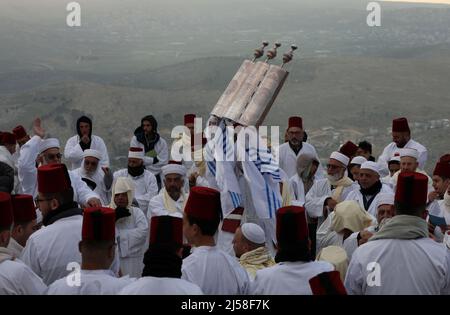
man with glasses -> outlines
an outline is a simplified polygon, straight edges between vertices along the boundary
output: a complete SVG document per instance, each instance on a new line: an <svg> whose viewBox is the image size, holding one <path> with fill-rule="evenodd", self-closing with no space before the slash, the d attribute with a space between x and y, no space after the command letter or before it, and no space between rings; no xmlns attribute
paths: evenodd
<svg viewBox="0 0 450 315"><path fill-rule="evenodd" d="M290 178L297 174L297 169L296 169L298 157L302 154L310 154L316 157L317 160L320 161L316 151L314 147L310 143L303 142L304 136L304 132L303 125L301 117L294 116L289 118L288 127L286 135L288 141L279 146L279 166L288 176ZM322 167L320 164L316 173L316 178L323 178L323 174L324 172Z"/></svg>
<svg viewBox="0 0 450 315"><path fill-rule="evenodd" d="M38 118L33 121L33 127L35 135L21 148L21 154L18 165L18 177L22 187L22 193L37 196L37 166L61 163L62 156L60 152L60 145L58 139L54 138L44 139L45 135L45 131L41 124L41 120ZM69 174L74 193L74 200L82 206L100 206L101 202L98 195L94 192L82 181L80 176L72 171Z"/></svg>
<svg viewBox="0 0 450 315"><path fill-rule="evenodd" d="M343 201L352 190L358 187L349 177L345 175L345 172L350 160L347 156L339 152L333 152L330 157L327 167L327 177L324 179L317 180L306 195L306 200L305 207L309 216L312 218L318 218L318 224L319 226L327 217L330 211L334 209L337 203Z"/></svg>
<svg viewBox="0 0 450 315"><path fill-rule="evenodd" d="M90 189L99 195L102 203L102 205L108 205L111 200L111 188L113 180L113 175L108 167L103 167L99 165L102 157L101 152L92 149L88 149L83 152L83 160L82 164L80 168L74 170L75 173L77 173Z"/></svg>

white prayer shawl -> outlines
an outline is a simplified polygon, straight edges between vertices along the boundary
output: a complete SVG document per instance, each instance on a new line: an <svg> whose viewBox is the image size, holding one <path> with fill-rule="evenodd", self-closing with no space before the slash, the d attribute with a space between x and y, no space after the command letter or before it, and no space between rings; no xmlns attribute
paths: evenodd
<svg viewBox="0 0 450 315"><path fill-rule="evenodd" d="M107 189L104 182L104 178L105 174L99 165L97 169L93 174L89 174L85 171L84 166L84 160L81 167L74 170L74 173L79 175L81 179L85 178L95 182L96 188L93 190L100 198L102 205L106 206L110 204L111 198L111 188Z"/></svg>
<svg viewBox="0 0 450 315"><path fill-rule="evenodd" d="M75 169L80 168L83 160L83 151L80 145L80 139L79 135L76 135L70 138L69 138L65 146L64 153L64 158L68 161L70 165L70 169ZM104 141L101 137L95 135L91 135L91 142L90 149L96 150L100 152L102 157L99 163L99 167L109 167L110 162L107 148Z"/></svg>
<svg viewBox="0 0 450 315"><path fill-rule="evenodd" d="M219 249L215 246L201 246L194 249L192 254L183 260L182 271L182 278L199 286L204 294L211 295L244 295L248 294L249 284L249 278L247 273L241 266L235 257L232 257Z"/></svg>
<svg viewBox="0 0 450 315"><path fill-rule="evenodd" d="M128 285L119 292L119 295L203 295L203 293L197 285L182 279L175 278L153 277L147 276L139 279L133 283Z"/></svg>
<svg viewBox="0 0 450 315"><path fill-rule="evenodd" d="M36 162L39 152L39 145L42 140L39 136L33 136L27 143L22 146L18 165L18 170L19 180L22 186L22 193L37 197L37 173ZM90 198L96 198L100 199L98 195L90 189L77 173L69 170L69 174L74 192L74 201L79 203L81 206L85 206Z"/></svg>
<svg viewBox="0 0 450 315"><path fill-rule="evenodd" d="M148 233L148 223L146 218L141 209L134 207L128 207L132 215L116 221L116 236L120 258L120 267L122 274L137 278L141 276L144 267L143 260L144 254L146 249L145 246Z"/></svg>
<svg viewBox="0 0 450 315"><path fill-rule="evenodd" d="M309 280L319 274L325 272L334 271L334 265L324 261L302 262L283 262L279 263L274 266L262 269L257 271L255 279L252 283L251 286L250 294L255 295L312 295Z"/></svg>
<svg viewBox="0 0 450 315"><path fill-rule="evenodd" d="M21 245L11 236L8 244L7 248L13 253L14 257L18 258L21 257L24 247Z"/></svg>
<svg viewBox="0 0 450 315"><path fill-rule="evenodd" d="M450 294L450 251L444 246L429 238L422 238L412 240L390 239L383 239L369 242L357 248L353 254L352 259L348 268L345 283L348 294L357 295L431 295ZM375 262L379 272L375 272L373 267L369 268Z"/></svg>
<svg viewBox="0 0 450 315"><path fill-rule="evenodd" d="M27 265L48 285L61 278L69 274L71 270L67 270L68 264L74 262L81 264L81 255L78 249L78 244L81 240L82 218L81 214L63 218L58 220L51 225L45 226L31 235L27 242L22 254L21 259Z"/></svg>
<svg viewBox="0 0 450 315"><path fill-rule="evenodd" d="M375 217L377 216L378 200L380 196L380 194L384 193L388 193L393 194L393 193L392 189L388 186L383 184L381 189L380 191L376 196L372 197L374 199L373 200L367 210L371 215ZM346 200L354 200L358 202L362 209L364 209L364 203L363 196L360 190L361 189L355 189L349 193L345 199Z"/></svg>
<svg viewBox="0 0 450 315"><path fill-rule="evenodd" d="M427 154L428 154L427 150L424 146L417 142L411 139L410 139L404 147L405 148L409 148L417 150L419 154L419 158L418 160L420 169L424 169L426 164L427 158ZM383 163L387 164L392 157L396 154L400 154L400 150L395 143L396 142L391 143L385 147L381 155L379 156L378 161L379 163Z"/></svg>
<svg viewBox="0 0 450 315"><path fill-rule="evenodd" d="M1 145L0 146L0 162L2 162L6 164L12 168L14 172L14 184L12 194L16 194L20 193L20 185L18 175L18 171L14 157L8 150L5 146Z"/></svg>
<svg viewBox="0 0 450 315"><path fill-rule="evenodd" d="M0 263L0 295L40 295L44 293L47 287L44 283L28 266L18 259L6 260Z"/></svg>
<svg viewBox="0 0 450 315"><path fill-rule="evenodd" d="M188 195L183 193L181 194L179 199L175 201L168 194L163 187L160 192L150 200L147 212L147 218L149 222L152 216L161 216L168 215L176 217L183 218L184 208L185 202L187 201ZM167 197L163 196L167 193Z"/></svg>
<svg viewBox="0 0 450 315"><path fill-rule="evenodd" d="M322 179L314 182L314 184L306 195L306 200L305 205L306 211L309 217L314 218L319 218L319 226L323 221L323 209L326 198L331 198L333 193L335 190L331 191L331 185L328 179ZM354 183L347 187L343 188L341 195L341 201L345 200L348 194L355 189L359 189L359 184Z"/></svg>
<svg viewBox="0 0 450 315"><path fill-rule="evenodd" d="M311 144L304 142L301 150L296 154L291 148L287 141L279 146L279 164L280 168L284 170L289 178L297 174L297 161L298 157L302 154L309 154L316 157L319 162L320 160L315 148ZM324 170L320 163L315 176L315 179L324 179Z"/></svg>
<svg viewBox="0 0 450 315"><path fill-rule="evenodd" d="M139 207L144 213L146 215L150 200L158 194L158 187L156 178L149 170L144 170L144 173L142 175L134 177L129 174L127 169L122 169L114 172L114 181L119 177L126 177L130 179L134 182L135 188L134 195L139 205Z"/></svg>
<svg viewBox="0 0 450 315"><path fill-rule="evenodd" d="M80 285L74 285L69 280L71 279L65 277L56 281L47 288L46 295L115 295L126 286L134 282L137 279L126 277L117 278L111 270L81 270L80 275Z"/></svg>
<svg viewBox="0 0 450 315"><path fill-rule="evenodd" d="M161 168L168 163L169 159L169 153L167 143L161 136L156 144L155 143L154 150L156 151L158 162L154 164L154 157L144 156L144 164L147 170L148 170L155 176L161 173ZM144 144L140 143L135 136L133 136L130 143L130 147L139 147L145 150Z"/></svg>

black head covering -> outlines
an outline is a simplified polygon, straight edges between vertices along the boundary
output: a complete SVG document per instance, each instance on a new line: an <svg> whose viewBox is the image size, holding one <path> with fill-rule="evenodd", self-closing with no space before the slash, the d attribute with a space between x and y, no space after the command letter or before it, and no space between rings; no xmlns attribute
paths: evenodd
<svg viewBox="0 0 450 315"><path fill-rule="evenodd" d="M82 117L78 118L76 125L78 135L81 137L80 124L81 122L86 123L88 123L90 125L90 129L89 138L91 138L92 132L92 120L86 116L80 116Z"/></svg>

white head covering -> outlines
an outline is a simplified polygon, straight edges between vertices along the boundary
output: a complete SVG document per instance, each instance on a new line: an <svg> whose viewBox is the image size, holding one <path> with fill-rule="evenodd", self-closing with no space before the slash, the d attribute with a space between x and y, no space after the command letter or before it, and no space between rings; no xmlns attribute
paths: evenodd
<svg viewBox="0 0 450 315"><path fill-rule="evenodd" d="M361 165L368 160L365 157L361 156L357 156L355 157L351 160L350 164L354 164Z"/></svg>
<svg viewBox="0 0 450 315"><path fill-rule="evenodd" d="M185 177L186 175L186 167L182 165L176 164L166 164L168 165L164 165L161 169L163 177L164 177L169 174L177 174L183 176L181 177Z"/></svg>
<svg viewBox="0 0 450 315"><path fill-rule="evenodd" d="M125 193L126 191L128 198L128 206L126 207L130 208L132 204L134 197L135 186L133 181L130 178L126 177L117 177L114 181L112 187L112 196L111 200L110 207L114 209L118 207L117 206L114 201L114 198L116 194Z"/></svg>
<svg viewBox="0 0 450 315"><path fill-rule="evenodd" d="M334 210L335 214L332 219L331 228L334 231L339 233L344 229L348 229L354 232L360 231L370 226L372 221L371 217L365 210L361 208L357 201L353 200L347 200L337 204Z"/></svg>
<svg viewBox="0 0 450 315"><path fill-rule="evenodd" d="M389 162L394 161L400 162L400 156L392 156L389 161Z"/></svg>
<svg viewBox="0 0 450 315"><path fill-rule="evenodd" d="M129 150L128 158L131 158L144 159L145 154L144 153L144 149L143 149L140 147L130 147Z"/></svg>
<svg viewBox="0 0 450 315"><path fill-rule="evenodd" d="M346 166L348 166L350 159L345 155L339 152L335 151L336 152L332 152L331 156L330 154L330 159L334 159L340 162Z"/></svg>
<svg viewBox="0 0 450 315"><path fill-rule="evenodd" d="M371 170L375 172L380 176L381 176L380 171L380 165L378 163L371 161L366 161L361 165L360 169L366 169Z"/></svg>
<svg viewBox="0 0 450 315"><path fill-rule="evenodd" d="M98 150L90 149L86 149L83 153L83 158L89 157L93 157L99 160L101 160L102 156L100 152Z"/></svg>
<svg viewBox="0 0 450 315"><path fill-rule="evenodd" d="M245 238L253 243L258 244L264 244L266 239L264 231L259 225L252 223L246 223L241 226L242 235L243 234Z"/></svg>
<svg viewBox="0 0 450 315"><path fill-rule="evenodd" d="M322 249L317 256L317 261L326 261L334 265L336 271L339 271L341 280L344 281L348 266L348 257L347 253L345 249L339 246L329 246Z"/></svg>
<svg viewBox="0 0 450 315"><path fill-rule="evenodd" d="M412 157L418 160L419 156L419 154L417 150L416 149L408 148L404 148L400 150L400 158L403 157Z"/></svg>
<svg viewBox="0 0 450 315"><path fill-rule="evenodd" d="M394 201L395 197L393 193L379 193L378 195L377 206L376 206L377 208L382 205L394 205Z"/></svg>
<svg viewBox="0 0 450 315"><path fill-rule="evenodd" d="M41 141L39 147L39 154L40 154L47 150L51 148L60 148L60 144L58 139L54 138L49 138Z"/></svg>

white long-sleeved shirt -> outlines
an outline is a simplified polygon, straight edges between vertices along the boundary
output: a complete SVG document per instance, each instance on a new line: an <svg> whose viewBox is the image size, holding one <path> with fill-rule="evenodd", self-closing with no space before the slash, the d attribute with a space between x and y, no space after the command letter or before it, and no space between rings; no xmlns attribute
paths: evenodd
<svg viewBox="0 0 450 315"><path fill-rule="evenodd" d="M319 274L325 272L334 271L334 266L326 261L298 262L282 262L270 267L259 270L256 273L255 279L251 285L251 290L250 294L257 295L313 295L309 284L309 280Z"/></svg>
<svg viewBox="0 0 450 315"><path fill-rule="evenodd" d="M370 241L358 247L354 252L348 268L345 280L345 284L348 294L359 295L429 295L450 294L450 251L444 246L429 238L422 238L413 240L391 239L386 239Z"/></svg>
<svg viewBox="0 0 450 315"><path fill-rule="evenodd" d="M36 275L28 266L18 259L6 260L0 263L0 295L40 295L44 293L47 287L39 276Z"/></svg>
<svg viewBox="0 0 450 315"><path fill-rule="evenodd" d="M127 286L120 291L118 295L201 295L203 294L201 290L197 285L182 279L175 278L157 277L147 277L147 276L139 279L135 282Z"/></svg>
<svg viewBox="0 0 450 315"><path fill-rule="evenodd" d="M39 152L39 145L42 140L39 136L33 136L27 143L22 146L20 154L18 170L19 180L22 186L22 193L34 196L37 196L37 173L36 162ZM74 192L74 200L84 207L91 198L96 198L100 199L98 195L90 189L77 173L69 170L69 174Z"/></svg>
<svg viewBox="0 0 450 315"><path fill-rule="evenodd" d="M302 154L308 154L312 155L316 157L319 162L320 160L315 148L311 144L304 142L301 150L297 154L293 151L288 142L279 145L279 165L282 170L287 174L289 178L297 174L297 161L298 157ZM316 179L320 179L324 178L324 169L320 163L315 176Z"/></svg>
<svg viewBox="0 0 450 315"><path fill-rule="evenodd" d="M64 278L58 280L49 286L46 292L47 295L115 295L122 289L136 280L135 278L125 277L117 278L111 270L82 270L80 272L80 285L73 285Z"/></svg>
<svg viewBox="0 0 450 315"><path fill-rule="evenodd" d="M419 154L419 158L418 160L420 169L424 169L426 164L427 159L427 155L428 153L426 148L421 144L411 139L405 144L404 148L408 148L415 149L417 150ZM383 163L387 164L392 157L396 154L400 154L400 152L401 148L398 148L395 142L391 142L390 144L385 147L381 155L379 156L378 161L379 163Z"/></svg>
<svg viewBox="0 0 450 315"><path fill-rule="evenodd" d="M244 270L235 257L232 257L215 246L201 246L194 249L193 253L183 260L182 271L182 278L199 286L205 294L214 295L244 295L248 294L249 284L249 278L247 272Z"/></svg>
<svg viewBox="0 0 450 315"><path fill-rule="evenodd" d="M157 154L158 163L154 163L154 158L146 156L144 158L144 164L147 170L149 170L152 174L157 175L161 173L161 168L168 163L169 159L169 153L167 143L161 136L159 140L155 145L154 149ZM137 140L136 136L133 136L130 143L130 147L140 147L145 150L145 146Z"/></svg>
<svg viewBox="0 0 450 315"><path fill-rule="evenodd" d="M139 208L133 207L129 207L131 216L122 218L116 221L116 236L120 258L120 267L123 275L128 275L131 277L140 277L144 266L143 261L144 253L146 249L145 246L148 233L148 222L143 212Z"/></svg>
<svg viewBox="0 0 450 315"><path fill-rule="evenodd" d="M135 186L135 198L139 205L139 207L143 212L146 216L150 200L158 194L158 187L156 178L149 170L144 170L144 173L139 176L134 177L129 174L127 169L122 169L117 171L113 173L114 180L120 177L128 177L134 182Z"/></svg>
<svg viewBox="0 0 450 315"><path fill-rule="evenodd" d="M71 165L70 169L76 169L80 167L83 160L83 151L79 143L80 139L79 135L75 135L67 140L64 151L64 157ZM99 163L99 166L104 167L109 167L109 157L107 148L102 138L95 135L91 135L91 142L90 149L96 150L100 152L102 157Z"/></svg>

